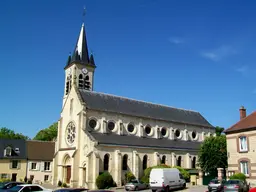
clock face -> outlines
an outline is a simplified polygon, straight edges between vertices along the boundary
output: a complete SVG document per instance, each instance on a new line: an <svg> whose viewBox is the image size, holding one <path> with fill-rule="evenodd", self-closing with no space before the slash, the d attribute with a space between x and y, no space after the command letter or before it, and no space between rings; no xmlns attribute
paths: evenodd
<svg viewBox="0 0 256 192"><path fill-rule="evenodd" d="M88 72L89 71L85 68L83 68L82 71L83 74L87 74Z"/></svg>
<svg viewBox="0 0 256 192"><path fill-rule="evenodd" d="M70 122L67 127L66 130L66 137L65 135L67 143L71 145L72 144L74 143L76 135L76 130L75 126L73 122Z"/></svg>

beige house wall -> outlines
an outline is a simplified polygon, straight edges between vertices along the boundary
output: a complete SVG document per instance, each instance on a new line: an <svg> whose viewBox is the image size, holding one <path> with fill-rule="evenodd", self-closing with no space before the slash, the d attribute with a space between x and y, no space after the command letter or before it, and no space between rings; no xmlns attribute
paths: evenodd
<svg viewBox="0 0 256 192"><path fill-rule="evenodd" d="M16 169L12 169L11 166L11 160L9 159L1 159L0 162L0 172L1 176L3 174L7 174L10 180L12 178L12 174L17 174L16 181L21 181L21 180L23 181L26 175L27 163L27 161L25 160L17 160L19 161L18 166L18 168ZM14 158L13 160L15 160Z"/></svg>
<svg viewBox="0 0 256 192"><path fill-rule="evenodd" d="M227 139L227 143L228 161L228 171L231 172L239 173L240 171L240 166L239 161L242 160L248 160L249 162L249 175L250 173L249 179L255 180L256 181L256 136L256 130L252 131L250 131L238 133L235 133L226 135ZM239 137L241 136L246 136L248 141L247 146L248 144L248 152L239 152Z"/></svg>
<svg viewBox="0 0 256 192"><path fill-rule="evenodd" d="M47 183L52 181L52 162L48 161L46 162L50 162L50 170L44 170L44 161L28 161L27 167L28 165L27 171L27 175L28 179L32 176L34 177L33 182L34 183L39 183L39 184L43 183ZM32 163L36 163L36 169L33 170L32 167ZM45 175L48 175L48 180L45 181Z"/></svg>

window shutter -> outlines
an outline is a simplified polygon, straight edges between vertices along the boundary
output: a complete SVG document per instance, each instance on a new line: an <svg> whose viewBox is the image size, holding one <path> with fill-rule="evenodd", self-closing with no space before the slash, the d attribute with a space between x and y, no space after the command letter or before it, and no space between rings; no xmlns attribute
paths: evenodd
<svg viewBox="0 0 256 192"><path fill-rule="evenodd" d="M32 168L32 162L29 162L28 165L30 171Z"/></svg>
<svg viewBox="0 0 256 192"><path fill-rule="evenodd" d="M44 162L41 162L41 171L44 171Z"/></svg>
<svg viewBox="0 0 256 192"><path fill-rule="evenodd" d="M49 171L52 171L52 162L49 162Z"/></svg>
<svg viewBox="0 0 256 192"><path fill-rule="evenodd" d="M18 164L17 167L19 170L21 166L21 161L18 161L17 164Z"/></svg>
<svg viewBox="0 0 256 192"><path fill-rule="evenodd" d="M36 162L36 170L40 170L40 162Z"/></svg>
<svg viewBox="0 0 256 192"><path fill-rule="evenodd" d="M12 161L10 161L9 166L10 169L12 169Z"/></svg>

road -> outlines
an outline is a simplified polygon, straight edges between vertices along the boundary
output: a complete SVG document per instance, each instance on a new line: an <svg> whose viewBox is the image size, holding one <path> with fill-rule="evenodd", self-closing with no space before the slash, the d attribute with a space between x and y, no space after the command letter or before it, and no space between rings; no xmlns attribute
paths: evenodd
<svg viewBox="0 0 256 192"><path fill-rule="evenodd" d="M175 190L175 192L206 192L207 190L207 186L192 186L190 187L186 188L188 189L180 190ZM123 192L126 190L122 189L117 189L114 191L119 192ZM145 190L141 190L140 192L151 192L151 190L149 189Z"/></svg>

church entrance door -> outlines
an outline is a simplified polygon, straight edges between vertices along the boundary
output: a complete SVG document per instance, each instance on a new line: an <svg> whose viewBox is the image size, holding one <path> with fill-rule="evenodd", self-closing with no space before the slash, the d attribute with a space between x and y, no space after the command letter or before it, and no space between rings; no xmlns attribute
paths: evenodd
<svg viewBox="0 0 256 192"><path fill-rule="evenodd" d="M66 171L67 169L67 172L66 183L70 183L71 175L71 166L67 166Z"/></svg>

